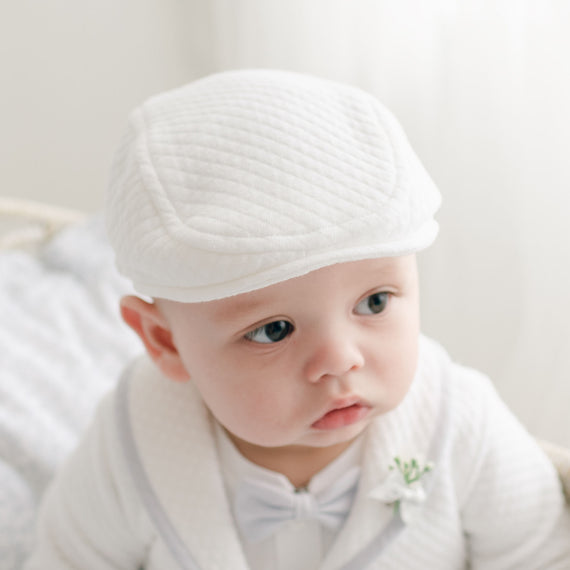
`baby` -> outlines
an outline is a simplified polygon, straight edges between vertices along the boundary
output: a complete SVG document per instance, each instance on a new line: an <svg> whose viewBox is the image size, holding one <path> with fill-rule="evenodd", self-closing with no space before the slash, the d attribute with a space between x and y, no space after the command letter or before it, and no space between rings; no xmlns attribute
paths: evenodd
<svg viewBox="0 0 570 570"><path fill-rule="evenodd" d="M554 468L498 397L487 377L453 363L442 348L420 334L418 280L415 253L430 245L436 236L439 193L416 157L396 120L377 100L357 89L295 73L253 70L217 74L151 99L135 111L113 167L107 210L108 228L120 271L130 278L141 297L129 296L120 301L123 318L141 338L147 353L128 368L115 390L101 403L91 428L48 492L41 514L37 545L26 569L267 570L570 569L570 518Z"/></svg>

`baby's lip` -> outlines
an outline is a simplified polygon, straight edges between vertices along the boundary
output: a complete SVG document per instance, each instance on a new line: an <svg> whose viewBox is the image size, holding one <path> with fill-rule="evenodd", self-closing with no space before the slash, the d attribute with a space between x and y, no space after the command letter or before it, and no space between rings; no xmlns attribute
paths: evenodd
<svg viewBox="0 0 570 570"><path fill-rule="evenodd" d="M334 400L327 408L325 412L312 424L312 427L318 429L332 429L353 423L366 416L371 406L358 396L351 396Z"/></svg>
<svg viewBox="0 0 570 570"><path fill-rule="evenodd" d="M360 404L361 405L365 405L359 396L353 395L355 396L350 396L334 400L330 406L327 410L324 415L327 413L332 411L350 407L351 406Z"/></svg>

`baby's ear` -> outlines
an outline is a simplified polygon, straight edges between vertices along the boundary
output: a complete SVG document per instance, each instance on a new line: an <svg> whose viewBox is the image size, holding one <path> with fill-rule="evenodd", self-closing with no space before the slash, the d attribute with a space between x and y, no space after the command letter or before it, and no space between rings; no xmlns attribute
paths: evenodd
<svg viewBox="0 0 570 570"><path fill-rule="evenodd" d="M124 296L120 302L120 307L122 318L137 334L141 338L148 354L165 375L174 380L185 381L189 379L189 375L182 362L178 351L173 341L172 333L166 320L156 304L145 301L135 296Z"/></svg>

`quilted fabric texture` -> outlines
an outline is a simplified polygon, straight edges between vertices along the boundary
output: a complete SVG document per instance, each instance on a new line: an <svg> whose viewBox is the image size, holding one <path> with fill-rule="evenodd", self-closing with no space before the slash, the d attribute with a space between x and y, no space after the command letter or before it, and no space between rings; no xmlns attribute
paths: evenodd
<svg viewBox="0 0 570 570"><path fill-rule="evenodd" d="M113 165L107 203L108 230L120 271L133 280L138 293L187 302L205 301L257 289L337 262L405 254L422 249L434 240L438 228L433 216L440 203L440 194L415 155L395 118L373 97L356 88L300 74L265 69L219 73L150 99L135 111Z"/></svg>

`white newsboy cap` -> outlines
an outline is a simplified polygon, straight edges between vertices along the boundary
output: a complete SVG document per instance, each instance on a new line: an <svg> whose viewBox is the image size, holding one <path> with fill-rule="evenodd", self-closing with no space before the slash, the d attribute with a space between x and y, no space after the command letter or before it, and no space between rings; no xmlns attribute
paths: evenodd
<svg viewBox="0 0 570 570"><path fill-rule="evenodd" d="M262 288L335 263L413 253L431 244L439 228L433 217L440 204L439 192L411 148L400 125L382 103L360 89L302 74L270 70L243 70L215 74L150 99L132 113L128 130L113 162L106 209L108 231L120 272L132 280L136 290L143 295L185 302L208 301Z"/></svg>

